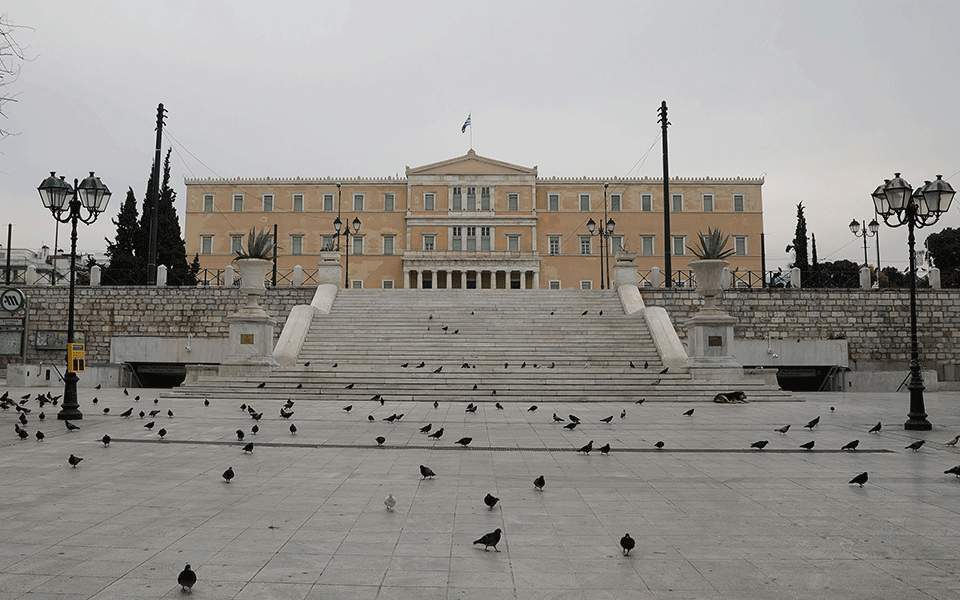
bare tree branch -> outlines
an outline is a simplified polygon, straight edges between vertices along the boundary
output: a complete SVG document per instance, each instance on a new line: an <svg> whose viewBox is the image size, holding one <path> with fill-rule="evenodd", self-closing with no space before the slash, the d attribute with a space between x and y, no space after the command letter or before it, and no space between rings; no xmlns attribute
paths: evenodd
<svg viewBox="0 0 960 600"><path fill-rule="evenodd" d="M22 63L27 60L24 47L17 40L16 33L25 27L11 22L7 15L3 13L0 17L0 118L7 119L6 104L17 102L17 94L6 90L16 81L19 76ZM0 126L0 138L6 137L15 133L10 129Z"/></svg>

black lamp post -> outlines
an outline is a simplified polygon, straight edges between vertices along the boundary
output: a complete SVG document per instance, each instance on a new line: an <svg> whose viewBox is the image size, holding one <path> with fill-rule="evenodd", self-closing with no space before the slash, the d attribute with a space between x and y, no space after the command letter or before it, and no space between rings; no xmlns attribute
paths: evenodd
<svg viewBox="0 0 960 600"><path fill-rule="evenodd" d="M75 179L72 188L62 177L58 178L53 171L38 187L44 208L48 208L59 223L71 223L71 240L67 339L68 346L74 342L74 326L77 224L78 220L91 225L106 208L112 193L92 171L81 183ZM61 409L58 414L58 420L77 420L82 418L77 399L77 383L79 378L72 365L68 362L64 379L64 391ZM81 217L81 209L85 209L86 215Z"/></svg>
<svg viewBox="0 0 960 600"><path fill-rule="evenodd" d="M862 222L855 219L850 222L849 227L850 231L857 237L863 238L864 262L864 266L868 266L867 245L867 238L876 236L879 229L879 223L874 219L868 224L864 221ZM878 272L878 282L879 280L879 262L877 266Z"/></svg>
<svg viewBox="0 0 960 600"><path fill-rule="evenodd" d="M346 245L345 252L345 263L344 286L346 290L350 287L349 278L349 270L350 238L358 235L361 225L359 218L355 217L351 223L344 227L339 215L333 222L339 246L339 236L344 236Z"/></svg>
<svg viewBox="0 0 960 600"><path fill-rule="evenodd" d="M605 274L606 270L604 261L605 251L605 246L615 230L615 222L612 218L608 218L605 224L601 221L600 227L591 217L586 224L588 232L592 236L598 236L601 244L600 253L600 275L601 273L600 283L601 289L606 289L608 285Z"/></svg>
<svg viewBox="0 0 960 600"><path fill-rule="evenodd" d="M926 181L923 186L916 190L896 172L894 178L876 189L872 194L876 212L889 227L907 226L910 276L910 329L911 341L910 364L910 380L907 386L910 392L910 408L904 428L908 430L929 430L933 427L927 419L923 395L924 387L920 367L917 334L915 229L935 224L943 213L947 212L956 191L939 174L934 182Z"/></svg>

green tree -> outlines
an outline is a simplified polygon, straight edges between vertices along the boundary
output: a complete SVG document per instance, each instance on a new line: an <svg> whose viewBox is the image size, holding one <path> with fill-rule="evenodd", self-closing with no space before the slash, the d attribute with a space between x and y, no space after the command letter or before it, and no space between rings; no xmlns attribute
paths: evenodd
<svg viewBox="0 0 960 600"><path fill-rule="evenodd" d="M947 228L939 232L929 235L926 240L926 247L934 266L941 270L941 282L944 287L960 287L960 228Z"/></svg>
<svg viewBox="0 0 960 600"><path fill-rule="evenodd" d="M129 187L125 200L117 217L112 221L116 228L116 233L113 241L107 240L107 248L106 253L109 258L109 265L103 270L102 279L104 285L134 285L142 281L144 265L136 255L136 246L140 230L138 219L137 202L133 189Z"/></svg>
<svg viewBox="0 0 960 600"><path fill-rule="evenodd" d="M818 260L816 242L815 234L811 233L811 270L816 271L819 265Z"/></svg>
<svg viewBox="0 0 960 600"><path fill-rule="evenodd" d="M791 266L800 269L802 276L807 274L810 270L810 265L808 259L807 229L803 206L800 202L797 206L797 223L795 231L795 236L792 244L787 246L786 251L793 250L795 254L795 261Z"/></svg>
<svg viewBox="0 0 960 600"><path fill-rule="evenodd" d="M176 286L195 285L196 281L190 271L186 258L185 246L175 206L176 193L170 186L170 163L171 147L166 154L164 161L157 205L157 265L167 265L168 285ZM144 203L140 223L140 229L137 246L137 255L146 265L149 261L148 253L151 210L149 199L149 191L153 182L152 175L148 181L148 197Z"/></svg>

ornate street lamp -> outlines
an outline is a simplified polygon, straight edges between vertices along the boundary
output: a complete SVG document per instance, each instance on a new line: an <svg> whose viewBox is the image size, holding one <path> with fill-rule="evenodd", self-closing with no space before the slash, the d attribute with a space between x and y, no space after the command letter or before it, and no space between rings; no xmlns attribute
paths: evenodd
<svg viewBox="0 0 960 600"><path fill-rule="evenodd" d="M868 224L864 221L862 222L855 219L850 222L849 227L850 231L857 237L863 238L864 266L868 266L867 247L867 238L876 236L879 229L879 223L874 219ZM877 273L879 282L879 262L878 260Z"/></svg>
<svg viewBox="0 0 960 600"><path fill-rule="evenodd" d="M591 236L598 236L600 243L600 283L601 289L605 289L610 286L607 275L608 257L605 265L606 246L615 229L615 221L611 218L607 218L607 212L606 208L607 200L607 192L609 184L604 183L604 216L605 222L601 219L598 225L591 217L586 224L588 232Z"/></svg>
<svg viewBox="0 0 960 600"><path fill-rule="evenodd" d="M350 238L358 235L362 224L358 217L355 217L352 222L345 227L339 216L337 216L333 223L337 240L337 244L339 248L339 239L341 235L346 239L345 259L344 288L350 288L349 277L349 268L350 242Z"/></svg>
<svg viewBox="0 0 960 600"><path fill-rule="evenodd" d="M889 227L907 226L910 276L910 330L911 340L909 389L910 393L910 408L904 428L908 430L929 430L933 427L927 419L923 396L924 386L920 368L917 335L915 229L930 226L936 223L942 214L948 211L956 191L939 174L934 182L926 181L923 186L916 190L896 172L894 178L887 181L871 194L876 212Z"/></svg>
<svg viewBox="0 0 960 600"><path fill-rule="evenodd" d="M71 240L67 340L68 348L74 341L75 333L74 328L76 261L77 221L81 221L86 224L92 224L106 209L112 193L92 171L81 183L75 179L72 187L61 177L57 177L54 171L40 183L38 190L44 207L50 210L57 222L71 224ZM77 420L82 418L77 399L77 383L79 378L72 364L68 361L64 382L64 391L61 409L58 414L58 420ZM81 215L81 210L85 211L85 215Z"/></svg>

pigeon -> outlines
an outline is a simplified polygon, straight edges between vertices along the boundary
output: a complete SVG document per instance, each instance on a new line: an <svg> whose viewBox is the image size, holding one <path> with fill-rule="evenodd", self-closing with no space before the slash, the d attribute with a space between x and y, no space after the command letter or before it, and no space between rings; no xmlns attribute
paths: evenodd
<svg viewBox="0 0 960 600"><path fill-rule="evenodd" d="M242 451L248 453L252 453L254 448L254 446L253 442L249 442L243 446Z"/></svg>
<svg viewBox="0 0 960 600"><path fill-rule="evenodd" d="M620 418L621 420L625 418L626 414L626 410L624 409L623 409L620 414Z"/></svg>
<svg viewBox="0 0 960 600"><path fill-rule="evenodd" d="M497 394L497 390L495 389L494 388L491 392L491 395L495 395Z"/></svg>
<svg viewBox="0 0 960 600"><path fill-rule="evenodd" d="M415 368L419 369L425 367L425 362L421 361Z"/></svg>
<svg viewBox="0 0 960 600"><path fill-rule="evenodd" d="M165 428L161 428L160 430L159 428L158 434L161 439L163 439L167 433L167 431Z"/></svg>
<svg viewBox="0 0 960 600"><path fill-rule="evenodd" d="M239 429L237 429L235 433L238 441L243 441L245 434L243 430Z"/></svg>
<svg viewBox="0 0 960 600"><path fill-rule="evenodd" d="M222 476L226 483L230 483L230 481L236 476L232 468L233 467L228 467L228 469L223 472Z"/></svg>
<svg viewBox="0 0 960 600"><path fill-rule="evenodd" d="M584 310L581 314L580 316L586 316L588 314L588 310Z"/></svg>
<svg viewBox="0 0 960 600"><path fill-rule="evenodd" d="M263 414L263 412L258 412L260 413L252 414L251 416L254 420L258 421L262 418Z"/></svg>
<svg viewBox="0 0 960 600"><path fill-rule="evenodd" d="M607 417L600 420L601 422L608 423L608 424L612 421L613 417L613 415L611 415Z"/></svg>
<svg viewBox="0 0 960 600"><path fill-rule="evenodd" d="M408 368L409 364L409 362L405 363L404 363L400 366L403 368Z"/></svg>
<svg viewBox="0 0 960 600"><path fill-rule="evenodd" d="M632 362L634 361L629 361L629 367L633 369L637 368L636 367L636 365Z"/></svg>
<svg viewBox="0 0 960 600"><path fill-rule="evenodd" d="M856 476L847 483L849 484L857 484L862 488L864 484L868 481L868 472L863 472Z"/></svg>
<svg viewBox="0 0 960 600"><path fill-rule="evenodd" d="M149 430L152 430L153 426L154 428L155 422L153 421L146 423L143 427Z"/></svg>
<svg viewBox="0 0 960 600"><path fill-rule="evenodd" d="M102 384L97 384L95 387L96 390L98 390L102 389Z"/></svg>
<svg viewBox="0 0 960 600"><path fill-rule="evenodd" d="M292 435L296 435L297 431L297 428L295 424L291 423L289 430Z"/></svg>
<svg viewBox="0 0 960 600"><path fill-rule="evenodd" d="M311 361L308 361L304 363L305 368L306 367L309 367L311 365Z"/></svg>
<svg viewBox="0 0 960 600"><path fill-rule="evenodd" d="M951 440L945 443L946 446L956 447L958 443L959 441L960 443L960 435L957 435Z"/></svg>
<svg viewBox="0 0 960 600"><path fill-rule="evenodd" d="M460 445L463 447L467 447L472 441L472 437L463 437L455 442L455 443Z"/></svg>
<svg viewBox="0 0 960 600"><path fill-rule="evenodd" d="M432 425L433 424L429 423L418 430L422 433L427 433L432 429Z"/></svg>
<svg viewBox="0 0 960 600"><path fill-rule="evenodd" d="M499 498L494 496L489 493L487 493L484 498L484 502L487 507L492 510L499 501Z"/></svg>
<svg viewBox="0 0 960 600"><path fill-rule="evenodd" d="M574 422L573 422L566 424L563 429L571 430L575 429L578 425L578 423Z"/></svg>
<svg viewBox="0 0 960 600"><path fill-rule="evenodd" d="M958 466L951 467L951 468L944 471L944 474L953 474L960 478L960 465L956 465Z"/></svg>
<svg viewBox="0 0 960 600"><path fill-rule="evenodd" d="M378 394L373 395L370 399L370 401L377 401L381 400L382 395L378 393Z"/></svg>
<svg viewBox="0 0 960 600"><path fill-rule="evenodd" d="M433 404L434 409L437 409L439 405L438 401L435 400Z"/></svg>
<svg viewBox="0 0 960 600"><path fill-rule="evenodd" d="M592 451L593 447L593 440L590 440L587 444L581 447L578 451L583 453L587 455Z"/></svg>
<svg viewBox="0 0 960 600"><path fill-rule="evenodd" d="M355 384L353 383L349 383L351 384L346 385L344 389L353 389Z"/></svg>
<svg viewBox="0 0 960 600"><path fill-rule="evenodd" d="M466 407L465 412L468 413L474 413L478 410L478 406L471 404Z"/></svg>
<svg viewBox="0 0 960 600"><path fill-rule="evenodd" d="M477 390L478 388L478 384L474 383L476 384L473 384L472 390Z"/></svg>
<svg viewBox="0 0 960 600"><path fill-rule="evenodd" d="M26 440L29 435L26 430L22 429L18 429L17 432L21 440Z"/></svg>
<svg viewBox="0 0 960 600"><path fill-rule="evenodd" d="M139 411L139 418L142 419L144 418L146 413L143 411Z"/></svg>
<svg viewBox="0 0 960 600"><path fill-rule="evenodd" d="M505 369L508 368L509 365L507 361L506 363L505 361L504 366Z"/></svg>
<svg viewBox="0 0 960 600"><path fill-rule="evenodd" d="M27 424L28 421L26 417L22 412L19 416L19 420L22 425L27 425Z"/></svg>
<svg viewBox="0 0 960 600"><path fill-rule="evenodd" d="M259 389L265 388L265 382L260 382L256 387Z"/></svg>
<svg viewBox="0 0 960 600"><path fill-rule="evenodd" d="M658 372L658 374L662 375L663 374L667 374L669 369L669 367L664 367L663 369Z"/></svg>
<svg viewBox="0 0 960 600"><path fill-rule="evenodd" d="M289 419L294 413L294 411L285 412L282 408L279 413L281 417L285 419Z"/></svg>
<svg viewBox="0 0 960 600"><path fill-rule="evenodd" d="M769 442L766 440L762 440L754 442L750 446L750 447L755 449L762 450L767 446Z"/></svg>
<svg viewBox="0 0 960 600"><path fill-rule="evenodd" d="M792 426L788 424L782 427L775 429L775 431L782 435L786 434L790 428Z"/></svg>
<svg viewBox="0 0 960 600"><path fill-rule="evenodd" d="M654 444L654 445L658 450L664 448L665 444L663 441L659 441Z"/></svg>
<svg viewBox="0 0 960 600"><path fill-rule="evenodd" d="M441 327L441 331L442 330L446 332L449 328L449 326L445 325Z"/></svg>
<svg viewBox="0 0 960 600"><path fill-rule="evenodd" d="M251 433L254 435L256 435L259 431L259 426L255 424L251 429Z"/></svg>
<svg viewBox="0 0 960 600"><path fill-rule="evenodd" d="M813 440L801 445L800 447L808 451L813 449L815 444L815 440L814 442Z"/></svg>
<svg viewBox="0 0 960 600"><path fill-rule="evenodd" d="M545 485L545 479L543 475L540 475L533 481L535 488L541 491Z"/></svg>
<svg viewBox="0 0 960 600"><path fill-rule="evenodd" d="M375 442L376 441L378 446L382 446L386 440L384 436L379 436L375 438Z"/></svg>
<svg viewBox="0 0 960 600"><path fill-rule="evenodd" d="M72 431L79 430L80 428L66 420L64 422L67 430Z"/></svg>
<svg viewBox="0 0 960 600"><path fill-rule="evenodd" d="M209 407L210 405L210 403L208 399L204 398L203 403L203 404L205 407Z"/></svg>
<svg viewBox="0 0 960 600"><path fill-rule="evenodd" d="M598 315L601 316L603 315L603 310L601 310L603 309L599 310Z"/></svg>
<svg viewBox="0 0 960 600"><path fill-rule="evenodd" d="M83 460L84 460L82 457L78 457L73 454L70 454L68 458L68 463L74 468Z"/></svg>
<svg viewBox="0 0 960 600"><path fill-rule="evenodd" d="M634 403L639 405L644 403L645 402L645 398L638 399L640 400L634 401L636 402Z"/></svg>
<svg viewBox="0 0 960 600"><path fill-rule="evenodd" d="M92 400L92 404L96 405L97 403L98 405L98 399L97 397L93 397Z"/></svg>
<svg viewBox="0 0 960 600"><path fill-rule="evenodd" d="M331 368L336 368L338 367L338 363L333 363L331 366Z"/></svg>
<svg viewBox="0 0 960 600"><path fill-rule="evenodd" d="M607 443L599 449L602 455L606 455L609 454L611 448L609 443Z"/></svg>
<svg viewBox="0 0 960 600"><path fill-rule="evenodd" d="M178 576L177 582L181 587L181 592L190 593L197 580L197 575L191 568L190 564L186 564L184 568Z"/></svg>
<svg viewBox="0 0 960 600"><path fill-rule="evenodd" d="M926 440L918 440L914 442L905 447L905 449L910 449L916 452L924 445L925 441Z"/></svg>
<svg viewBox="0 0 960 600"><path fill-rule="evenodd" d="M855 451L857 448L859 444L859 440L854 440L842 446L841 450L850 450Z"/></svg>
<svg viewBox="0 0 960 600"><path fill-rule="evenodd" d="M121 413L120 414L119 416L126 418L130 417L131 416L133 412L133 408L132 407Z"/></svg>
<svg viewBox="0 0 960 600"><path fill-rule="evenodd" d="M563 422L566 420L561 417L560 417L554 412L552 417L554 422Z"/></svg>
<svg viewBox="0 0 960 600"><path fill-rule="evenodd" d="M123 389L123 393L125 396L129 396L129 392L128 392L127 388L125 388Z"/></svg>
<svg viewBox="0 0 960 600"><path fill-rule="evenodd" d="M625 533L623 537L620 540L620 544L624 556L629 556L630 551L635 547L635 540L631 537L629 533Z"/></svg>
<svg viewBox="0 0 960 600"><path fill-rule="evenodd" d="M523 361L520 368L525 368L527 363L524 361Z"/></svg>
<svg viewBox="0 0 960 600"><path fill-rule="evenodd" d="M878 422L878 423L868 430L868 433L879 433L881 430L882 426L882 422Z"/></svg>
<svg viewBox="0 0 960 600"><path fill-rule="evenodd" d="M174 414L172 410L168 409L167 414L169 419L174 417Z"/></svg>
<svg viewBox="0 0 960 600"><path fill-rule="evenodd" d="M495 405L496 409L500 410L504 410L504 407L498 402L496 402Z"/></svg>
<svg viewBox="0 0 960 600"><path fill-rule="evenodd" d="M436 475L434 471L428 467L424 465L420 465L419 470L420 468L420 473L423 479L435 477Z"/></svg>
<svg viewBox="0 0 960 600"><path fill-rule="evenodd" d="M683 413L682 412L683 416L692 416L694 413L695 409L691 408Z"/></svg>
<svg viewBox="0 0 960 600"><path fill-rule="evenodd" d="M240 406L240 410L242 411L246 411L247 409L247 405L245 404L241 404Z"/></svg>
<svg viewBox="0 0 960 600"><path fill-rule="evenodd" d="M349 413L352 409L353 407L352 405L348 405L344 407L342 407L342 410Z"/></svg>
<svg viewBox="0 0 960 600"><path fill-rule="evenodd" d="M818 416L807 423L804 427L809 429L811 430L817 426L820 420L820 417Z"/></svg>
<svg viewBox="0 0 960 600"><path fill-rule="evenodd" d="M396 504L396 500L392 493L388 493L388 496L384 499L384 504L387 510L392 512Z"/></svg>
<svg viewBox="0 0 960 600"><path fill-rule="evenodd" d="M532 405L526 410L529 412L534 412L539 409L538 408L537 405Z"/></svg>
<svg viewBox="0 0 960 600"><path fill-rule="evenodd" d="M388 417L384 418L383 421L389 422L393 422L397 420L398 417L396 413L392 414Z"/></svg>
<svg viewBox="0 0 960 600"><path fill-rule="evenodd" d="M572 422L579 424L581 420L577 416L572 414L568 414L568 419Z"/></svg>
<svg viewBox="0 0 960 600"><path fill-rule="evenodd" d="M547 367L551 369L555 368L555 362L552 361L549 367Z"/></svg>
<svg viewBox="0 0 960 600"><path fill-rule="evenodd" d="M156 417L161 411L158 409L154 410L153 410L148 413L150 417Z"/></svg>
<svg viewBox="0 0 960 600"><path fill-rule="evenodd" d="M432 371L434 374L438 374L441 373L443 367L442 365L436 369Z"/></svg>
<svg viewBox="0 0 960 600"><path fill-rule="evenodd" d="M649 367L649 363L645 359L643 368L646 369Z"/></svg>
<svg viewBox="0 0 960 600"><path fill-rule="evenodd" d="M444 429L442 427L438 429L433 433L428 436L428 437L436 439L438 439L443 435Z"/></svg>
<svg viewBox="0 0 960 600"><path fill-rule="evenodd" d="M111 437L107 434L106 434L101 438L101 442L102 442L104 447L108 447L111 441Z"/></svg>
<svg viewBox="0 0 960 600"><path fill-rule="evenodd" d="M375 419L373 415L368 415L367 419L368 419L369 423L370 422L374 421Z"/></svg>
<svg viewBox="0 0 960 600"><path fill-rule="evenodd" d="M496 552L500 551L495 547L499 544L501 537L501 529L497 528L492 532L484 535L472 543L475 544L480 544L484 545L484 550L487 551L492 546Z"/></svg>
<svg viewBox="0 0 960 600"><path fill-rule="evenodd" d="M830 412L834 412L836 410L834 406L830 406Z"/></svg>
<svg viewBox="0 0 960 600"><path fill-rule="evenodd" d="M43 432L39 430L35 432L35 436L37 440L38 441L43 441L45 437L45 436Z"/></svg>

